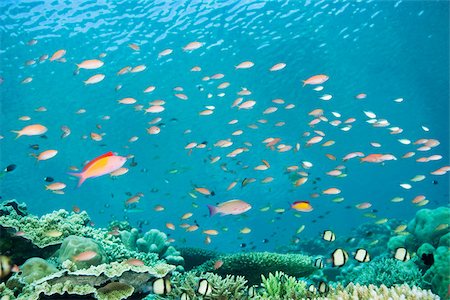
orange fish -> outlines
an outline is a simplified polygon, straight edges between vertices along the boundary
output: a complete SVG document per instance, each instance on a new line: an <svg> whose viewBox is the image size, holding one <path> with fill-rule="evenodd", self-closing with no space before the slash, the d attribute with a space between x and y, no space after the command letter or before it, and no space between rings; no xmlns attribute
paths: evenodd
<svg viewBox="0 0 450 300"><path fill-rule="evenodd" d="M138 259L132 258L130 260L129 258L126 262L127 264L135 266L143 266L144 264L144 262Z"/></svg>
<svg viewBox="0 0 450 300"><path fill-rule="evenodd" d="M321 193L328 195L335 195L340 193L341 191L340 189L336 188L330 188L325 190Z"/></svg>
<svg viewBox="0 0 450 300"><path fill-rule="evenodd" d="M113 172L122 167L125 163L127 159L126 157L118 156L114 155L112 152L108 152L92 160L83 168L82 172L78 173L69 173L69 175L79 177L79 181L77 187L80 187L81 185L86 179L98 177Z"/></svg>
<svg viewBox="0 0 450 300"><path fill-rule="evenodd" d="M308 202L310 201L296 201L291 205L291 209L292 208L298 211L303 212L311 212L313 209L312 205Z"/></svg>
<svg viewBox="0 0 450 300"><path fill-rule="evenodd" d="M319 74L321 75L315 75L303 81L303 86L308 85L316 85L321 84L327 81L330 78L326 75Z"/></svg>
<svg viewBox="0 0 450 300"><path fill-rule="evenodd" d="M201 194L206 195L204 196L208 196L210 195L214 196L215 194L214 192L207 189L208 188L198 187L200 188L195 188L195 190Z"/></svg>
<svg viewBox="0 0 450 300"><path fill-rule="evenodd" d="M361 162L370 162L375 163L382 162L382 161L381 157L384 155L380 154L370 154L365 157L361 158L360 159Z"/></svg>
<svg viewBox="0 0 450 300"><path fill-rule="evenodd" d="M216 270L220 268L223 264L224 262L221 260L217 260L214 264L214 269Z"/></svg>
<svg viewBox="0 0 450 300"><path fill-rule="evenodd" d="M12 131L13 133L17 133L17 135L16 139L24 135L26 136L30 136L41 135L47 132L47 128L44 126L39 124L35 124L33 125L29 125L25 127L20 130L16 131Z"/></svg>
<svg viewBox="0 0 450 300"><path fill-rule="evenodd" d="M250 204L245 202L241 200L232 200L225 202L221 203L217 206L208 205L209 213L210 211L210 216L214 216L216 214L220 212L221 216L228 215L238 215L244 213L252 208Z"/></svg>
<svg viewBox="0 0 450 300"><path fill-rule="evenodd" d="M73 256L73 260L76 261L88 261L95 257L98 254L94 251L89 250L78 254L78 255Z"/></svg>

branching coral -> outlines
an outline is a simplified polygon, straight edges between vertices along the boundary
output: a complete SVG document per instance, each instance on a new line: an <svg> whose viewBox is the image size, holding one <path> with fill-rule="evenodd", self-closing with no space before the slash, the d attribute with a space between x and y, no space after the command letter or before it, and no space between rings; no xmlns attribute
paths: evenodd
<svg viewBox="0 0 450 300"><path fill-rule="evenodd" d="M289 276L281 272L275 272L275 274L270 273L267 278L262 274L262 285L264 288L262 295L261 294L262 298L273 299L302 299L306 294L306 282L297 280L295 277Z"/></svg>
<svg viewBox="0 0 450 300"><path fill-rule="evenodd" d="M188 272L183 275L179 274L172 277L173 290L169 296L174 297L179 297L183 293L187 294L192 299L197 299L198 294L197 291L198 283L200 279L206 279L209 283L211 285L212 291L211 295L204 297L204 299L215 299L219 300L236 299L244 299L247 294L246 279L241 276L228 275L224 277L211 273L206 273L196 274L193 272Z"/></svg>
<svg viewBox="0 0 450 300"><path fill-rule="evenodd" d="M424 287L426 286L422 279L422 274L415 264L411 261L403 262L392 258L378 257L369 262L356 267L351 267L349 273L343 273L343 283L357 283L363 285L367 285L372 284L376 286L384 285L390 287L396 284L408 284L412 286Z"/></svg>
<svg viewBox="0 0 450 300"><path fill-rule="evenodd" d="M407 284L392 286L394 287L389 288L384 285L377 287L373 285L364 286L351 284L345 287L339 286L335 288L331 288L325 297L318 296L313 299L334 300L342 300L365 299L377 300L394 299L415 300L419 299L424 300L438 300L439 298L430 291L421 289L415 286L411 288Z"/></svg>

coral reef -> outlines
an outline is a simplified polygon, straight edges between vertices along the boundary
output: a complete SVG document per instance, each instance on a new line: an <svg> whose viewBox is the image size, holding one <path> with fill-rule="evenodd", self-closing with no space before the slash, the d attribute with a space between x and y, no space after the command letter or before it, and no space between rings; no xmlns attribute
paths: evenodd
<svg viewBox="0 0 450 300"><path fill-rule="evenodd" d="M269 273L267 278L262 274L262 285L264 289L262 293L262 298L273 299L302 299L306 294L306 282L297 280L296 278L277 271L275 274Z"/></svg>
<svg viewBox="0 0 450 300"><path fill-rule="evenodd" d="M98 265L107 262L107 256L101 245L96 242L92 239L83 237L75 236L72 235L66 238L61 245L61 246L57 253L60 264L61 263L67 260L71 260L78 269L88 268L93 265ZM93 251L97 253L97 255L89 260L79 261L74 261L73 257L85 251Z"/></svg>
<svg viewBox="0 0 450 300"><path fill-rule="evenodd" d="M13 290L7 287L5 283L0 283L0 295L2 296L1 300L6 300L15 299L14 292Z"/></svg>
<svg viewBox="0 0 450 300"><path fill-rule="evenodd" d="M236 299L244 299L247 294L246 279L241 276L226 275L223 279L221 276L211 273L205 273L197 274L194 272L188 272L184 274L176 274L172 277L173 289L169 296L175 298L180 297L182 293L186 294L192 299L197 299L197 290L199 279L207 279L211 286L212 290L212 294L204 298L207 299L215 299L219 300Z"/></svg>
<svg viewBox="0 0 450 300"><path fill-rule="evenodd" d="M433 291L440 295L444 299L450 299L449 291L450 283L450 253L449 248L444 246L440 246L435 250L434 255L434 264L430 268L424 275L424 280L428 281L431 285Z"/></svg>
<svg viewBox="0 0 450 300"><path fill-rule="evenodd" d="M134 293L144 292L154 279L163 277L174 270L175 267L167 264L157 264L152 267L144 266L136 266L125 263L120 263L114 262L112 263L95 266L85 269L74 271L63 270L42 278L29 285L25 286L18 300L35 300L40 299L40 295L44 295L48 296L55 295L89 295L97 299L125 299Z"/></svg>
<svg viewBox="0 0 450 300"><path fill-rule="evenodd" d="M400 246L404 246L411 251L416 251L422 244L427 243L436 248L436 247L440 246L441 240L443 238L442 243L449 240L449 237L443 237L450 233L450 227L448 226L450 221L450 208L446 207L440 207L434 210L426 209L422 209L417 212L415 218L408 223L407 230L408 234L404 234L397 236L391 238L388 244L389 248L392 250Z"/></svg>
<svg viewBox="0 0 450 300"><path fill-rule="evenodd" d="M58 269L52 264L41 258L34 257L27 260L21 267L22 274L21 275L22 281L29 284L35 281L58 271Z"/></svg>
<svg viewBox="0 0 450 300"><path fill-rule="evenodd" d="M76 297L103 299L125 299L134 294L148 294L153 280L173 272L175 266L166 263L158 258L159 253L134 251L129 249L122 243L120 238L104 229L96 229L88 226L90 217L84 212L77 214L61 210L45 215L41 218L17 212L24 207L7 204L8 212L0 216L1 248L10 247L4 254L11 256L13 263L20 265L25 262L21 267L21 272L13 274L5 284L0 286L2 295L6 295L9 299L39 299L48 297L66 299ZM163 248L163 256L174 261L178 259L179 252L170 246L166 247L165 235L158 231L153 240L149 237L141 241L148 242L150 247L157 241L164 241ZM86 258L80 259L77 255L87 251L92 251L97 254L90 259Z"/></svg>
<svg viewBox="0 0 450 300"><path fill-rule="evenodd" d="M297 277L304 277L313 273L317 269L313 266L311 257L299 254L283 254L264 252L251 252L247 253L240 253L221 256L216 259L208 261L194 269L198 272L213 272L222 275L230 274L244 276L250 284L256 284L261 282L261 275L268 276L269 273L274 273L277 271L281 271L289 275ZM214 262L219 259L223 261L222 267L214 271Z"/></svg>
<svg viewBox="0 0 450 300"><path fill-rule="evenodd" d="M365 285L371 284L377 286L385 285L389 288L397 284L407 284L411 286L426 287L425 283L423 282L422 275L420 271L413 261L402 262L392 258L380 257L376 257L372 261L356 266L350 266L346 269L342 271L340 278L344 284L352 283L356 284Z"/></svg>
<svg viewBox="0 0 450 300"><path fill-rule="evenodd" d="M442 236L450 232L448 224L450 220L450 208L446 207L440 207L434 210L426 209L422 209L417 212L415 217L408 225L407 231L412 235L407 235L407 247L413 249L417 249L421 244L428 243L436 247L439 245L440 240ZM448 225L441 228L438 227L447 224Z"/></svg>
<svg viewBox="0 0 450 300"><path fill-rule="evenodd" d="M424 280L431 285L432 291L439 294L442 298L446 299L450 298L447 292L450 281L449 261L450 259L450 229L449 225L450 219L450 208L446 207L440 207L433 210L427 209L422 209L417 212L415 218L408 223L407 229L409 234L406 234L393 237L389 240L388 248L393 250L399 247L405 247L412 253L416 252L418 255L417 265L425 272ZM425 263L425 259L430 260L429 254L433 254L433 262L431 266Z"/></svg>
<svg viewBox="0 0 450 300"><path fill-rule="evenodd" d="M146 253L153 253L157 254L159 258L164 259L169 263L178 266L178 270L183 271L184 260L179 251L177 251L174 247L170 245L166 234L156 229L152 229L147 232L141 237L139 237L139 231L134 228L129 231L121 231L120 236L123 244L129 249L133 251L141 252Z"/></svg>
<svg viewBox="0 0 450 300"><path fill-rule="evenodd" d="M0 206L0 216L10 215L14 210L14 213L20 216L24 216L27 215L27 208L25 203L19 203L14 199L10 200L8 200L1 203Z"/></svg>
<svg viewBox="0 0 450 300"><path fill-rule="evenodd" d="M357 227L353 236L357 237L356 244L352 250L356 250L357 248L370 249L370 256L375 257L381 255L386 251L387 244L390 238L395 235L394 231L396 227L402 224L402 222L395 220L389 220L388 222L381 224L377 224L372 222L363 224Z"/></svg>
<svg viewBox="0 0 450 300"><path fill-rule="evenodd" d="M199 248L186 247L184 248L178 248L182 257L184 258L185 262L185 270L188 270L187 271L204 263L219 256L220 255L218 252L210 250Z"/></svg>
<svg viewBox="0 0 450 300"><path fill-rule="evenodd" d="M29 240L35 245L41 248L44 248L48 246L61 244L66 237L72 234L87 236L95 236L96 230L87 226L90 220L86 212L82 212L78 214L68 212L64 210L59 210L52 213L39 217L28 215L24 216L13 211L8 215L0 216L0 223L2 227L8 228L14 228L18 232L22 233L22 237ZM58 232L58 234L48 234L52 232Z"/></svg>
<svg viewBox="0 0 450 300"><path fill-rule="evenodd" d="M148 265L154 264L158 259L158 254L149 252L140 252L132 250L122 244L120 238L103 229L97 229L88 226L90 219L86 212L76 213L70 213L64 210L59 210L43 216L39 218L32 215L21 216L13 209L9 215L0 216L0 228L5 235L2 235L2 241L5 240L5 244L11 244L11 240L14 240L14 246L20 253L15 261L19 264L28 258L37 256L44 258L48 258L58 249L65 238L72 235L81 236L95 240L107 255L107 261L122 261L131 258L135 258L141 260ZM175 249L168 252L174 260L179 259L176 255ZM3 244L0 248L3 249Z"/></svg>
<svg viewBox="0 0 450 300"><path fill-rule="evenodd" d="M428 300L436 300L440 298L428 290L423 290L416 287L410 287L406 284L393 286L394 287L389 288L384 285L377 287L373 285L365 286L350 284L344 288L345 287L339 285L335 288L331 288L327 295L322 297L321 296L315 297L312 299L335 300L342 300L365 299L377 300L394 299L417 300L415 299Z"/></svg>
<svg viewBox="0 0 450 300"><path fill-rule="evenodd" d="M122 221L114 220L110 222L107 229L110 231L130 231L132 228L128 221Z"/></svg>

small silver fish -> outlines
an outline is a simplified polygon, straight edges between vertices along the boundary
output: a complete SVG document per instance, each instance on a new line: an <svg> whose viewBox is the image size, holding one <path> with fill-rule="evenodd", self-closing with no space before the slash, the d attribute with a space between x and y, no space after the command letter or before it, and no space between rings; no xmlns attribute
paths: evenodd
<svg viewBox="0 0 450 300"><path fill-rule="evenodd" d="M65 125L61 126L61 131L63 132L61 136L61 138L65 138L69 136L71 133L71 131L69 127Z"/></svg>

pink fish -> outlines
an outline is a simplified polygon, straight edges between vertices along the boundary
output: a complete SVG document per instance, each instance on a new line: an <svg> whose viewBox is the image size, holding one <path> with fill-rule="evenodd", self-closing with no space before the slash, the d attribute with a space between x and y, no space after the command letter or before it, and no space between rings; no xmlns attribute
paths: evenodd
<svg viewBox="0 0 450 300"><path fill-rule="evenodd" d="M245 202L244 201L235 199L236 200L232 200L221 203L217 206L208 205L209 213L210 211L210 216L214 216L216 214L220 212L221 216L228 215L238 215L244 213L252 208L250 204Z"/></svg>
<svg viewBox="0 0 450 300"><path fill-rule="evenodd" d="M79 177L79 181L77 187L80 187L85 180L89 178L93 178L108 174L117 170L123 166L126 161L126 157L118 156L114 155L112 152L108 152L92 160L83 168L82 172L78 173L68 173L73 176Z"/></svg>
<svg viewBox="0 0 450 300"><path fill-rule="evenodd" d="M330 78L326 75L321 74L319 75L315 75L303 81L303 86L308 85L316 85L321 84L327 81Z"/></svg>
<svg viewBox="0 0 450 300"><path fill-rule="evenodd" d="M73 256L73 261L80 261L80 262L84 261L88 261L92 259L97 256L97 253L94 251L89 250L84 252L78 254L78 255Z"/></svg>

